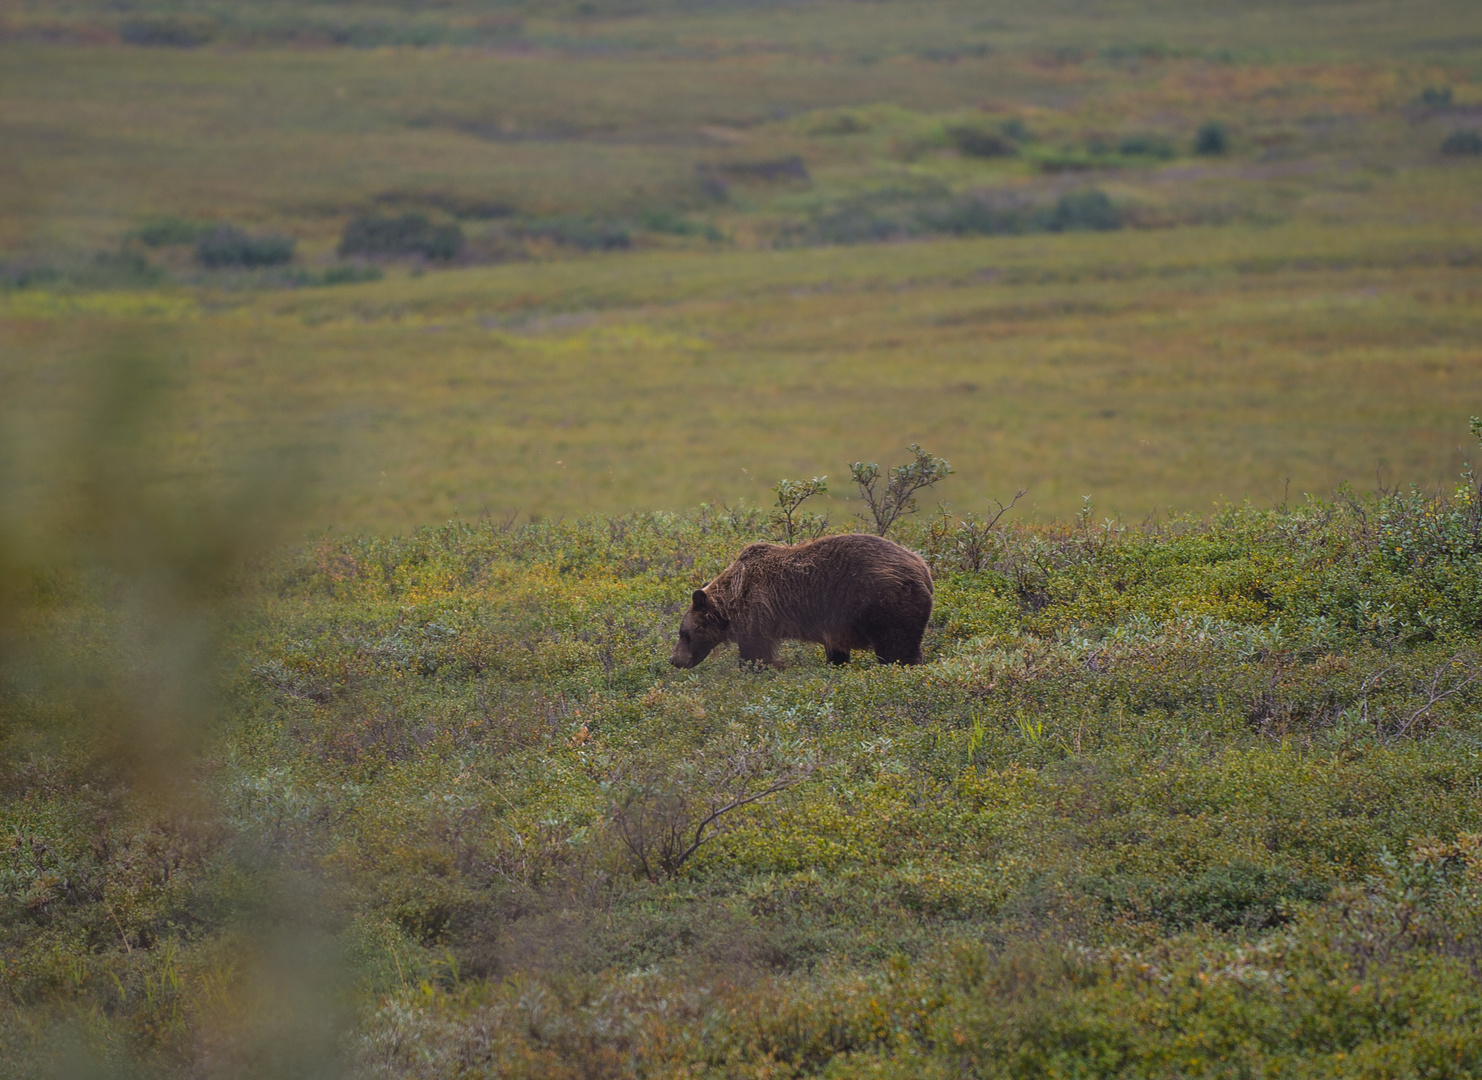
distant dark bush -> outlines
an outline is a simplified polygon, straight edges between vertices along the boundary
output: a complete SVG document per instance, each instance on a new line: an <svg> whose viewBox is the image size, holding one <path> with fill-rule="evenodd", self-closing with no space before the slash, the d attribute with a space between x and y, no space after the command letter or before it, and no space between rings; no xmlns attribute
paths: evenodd
<svg viewBox="0 0 1482 1080"><path fill-rule="evenodd" d="M447 260L456 257L463 250L464 238L461 228L457 224L435 225L423 214L411 213L393 217L369 215L353 218L346 225L337 251L342 257L356 255L371 257L418 256L433 260Z"/></svg>
<svg viewBox="0 0 1482 1080"><path fill-rule="evenodd" d="M974 157L987 158L1012 156L1018 153L1018 147L1008 139L998 134L967 126L959 126L948 129L948 134L959 153Z"/></svg>
<svg viewBox="0 0 1482 1080"><path fill-rule="evenodd" d="M117 251L100 251L94 254L91 265L74 276L77 284L103 288L112 287L139 287L157 284L164 278L164 271L150 264L143 254L137 250L122 249Z"/></svg>
<svg viewBox="0 0 1482 1080"><path fill-rule="evenodd" d="M1121 228L1123 223L1121 213L1106 194L1097 188L1062 196L1052 208L1042 214L1038 223L1047 231L1112 230Z"/></svg>
<svg viewBox="0 0 1482 1080"><path fill-rule="evenodd" d="M1461 129L1453 132L1443 141L1441 149L1444 154L1453 155L1482 155L1482 131Z"/></svg>
<svg viewBox="0 0 1482 1080"><path fill-rule="evenodd" d="M854 115L850 113L841 113L831 116L822 118L809 129L809 134L816 135L844 136L858 134L868 130L867 126Z"/></svg>
<svg viewBox="0 0 1482 1080"><path fill-rule="evenodd" d="M214 21L207 18L175 15L160 16L141 16L127 20L120 26L120 38L127 44L141 46L157 46L183 48L191 48L207 43L215 36L217 27Z"/></svg>
<svg viewBox="0 0 1482 1080"><path fill-rule="evenodd" d="M724 201L729 198L730 190L730 183L725 177L701 168L700 173L700 186L703 193L707 198L717 201Z"/></svg>
<svg viewBox="0 0 1482 1080"><path fill-rule="evenodd" d="M1167 160L1176 156L1175 148L1169 139L1147 134L1132 134L1123 138L1116 148L1120 154L1131 156L1144 156Z"/></svg>
<svg viewBox="0 0 1482 1080"><path fill-rule="evenodd" d="M932 62L945 63L954 63L963 59L973 59L986 57L991 51L988 45L981 43L963 45L930 47L918 51L916 55L921 59Z"/></svg>
<svg viewBox="0 0 1482 1080"><path fill-rule="evenodd" d="M1029 216L1021 208L991 205L978 199L968 198L957 201L943 210L926 212L921 217L922 223L931 230L959 235L997 235L1023 233L1030 227Z"/></svg>
<svg viewBox="0 0 1482 1080"><path fill-rule="evenodd" d="M1453 93L1451 87L1447 86L1438 87L1434 86L1427 86L1418 97L1418 102L1424 106L1441 107L1451 106L1453 100Z"/></svg>
<svg viewBox="0 0 1482 1080"><path fill-rule="evenodd" d="M9 289L24 289L53 284L61 280L63 276L60 270L53 266L19 263L0 263L0 288Z"/></svg>
<svg viewBox="0 0 1482 1080"><path fill-rule="evenodd" d="M808 180L811 176L801 156L791 155L786 157L758 161L721 163L706 167L708 171L739 181L754 181L773 182L789 180Z"/></svg>
<svg viewBox="0 0 1482 1080"><path fill-rule="evenodd" d="M235 226L222 224L198 236L196 247L196 258L203 266L214 269L232 267L253 268L283 265L292 259L295 243L292 238L272 233L254 236Z"/></svg>
<svg viewBox="0 0 1482 1080"><path fill-rule="evenodd" d="M714 242L725 240L725 235L712 225L707 223L695 223L674 212L665 210L648 213L640 219L640 224L650 231L663 234L686 237L701 237Z"/></svg>
<svg viewBox="0 0 1482 1080"><path fill-rule="evenodd" d="M1200 155L1213 156L1223 155L1228 150L1228 134L1224 125L1216 121L1209 121L1200 127L1195 137L1194 148L1195 153Z"/></svg>
<svg viewBox="0 0 1482 1080"><path fill-rule="evenodd" d="M528 222L521 227L521 232L528 237L550 240L562 245L575 247L585 250L619 250L631 247L631 231L622 224L581 217L555 218Z"/></svg>
<svg viewBox="0 0 1482 1080"><path fill-rule="evenodd" d="M149 247L156 247L194 243L205 233L210 231L214 225L190 222L175 218L164 218L146 223L134 232L133 236Z"/></svg>
<svg viewBox="0 0 1482 1080"><path fill-rule="evenodd" d="M282 271L264 276L260 284L266 287L297 288L311 288L377 281L385 277L383 272L378 266L349 264L329 267L319 271L302 268Z"/></svg>
<svg viewBox="0 0 1482 1080"><path fill-rule="evenodd" d="M1025 123L1018 117L1007 119L999 128L1004 137L1018 143L1029 141L1032 137Z"/></svg>
<svg viewBox="0 0 1482 1080"><path fill-rule="evenodd" d="M162 268L152 266L141 252L125 248L115 251L99 251L85 262L58 265L14 264L0 264L0 289L20 289L55 286L110 289L147 287L158 284L166 277Z"/></svg>
<svg viewBox="0 0 1482 1080"><path fill-rule="evenodd" d="M373 266L344 265L327 268L319 275L319 283L326 286L377 281L382 279L384 275L380 268Z"/></svg>
<svg viewBox="0 0 1482 1080"><path fill-rule="evenodd" d="M850 200L830 207L814 216L809 232L811 241L829 244L849 244L879 242L907 237L914 231L908 222L890 208L877 205L868 200Z"/></svg>

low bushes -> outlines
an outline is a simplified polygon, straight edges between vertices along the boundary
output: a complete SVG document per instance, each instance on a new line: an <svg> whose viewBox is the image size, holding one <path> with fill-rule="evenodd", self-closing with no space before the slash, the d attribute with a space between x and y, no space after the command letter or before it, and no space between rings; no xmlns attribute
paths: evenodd
<svg viewBox="0 0 1482 1080"><path fill-rule="evenodd" d="M682 674L665 662L685 600L748 543L778 530L777 517L741 506L560 521L450 523L402 537L322 537L255 568L232 609L222 718L179 805L135 796L85 722L110 671L131 680L140 666L109 579L38 582L13 638L30 655L86 660L87 696L45 698L43 671L12 665L0 685L6 712L0 935L6 958L0 1025L13 1055L42 1056L49 1022L86 1015L85 1039L122 1059L178 1061L180 1074L253 1052L243 1033L291 988L301 1002L352 1001L339 1042L364 1076L948 1075L1466 1075L1482 1065L1478 709L1482 701L1482 546L1470 471L1454 491L1386 493L1160 522L1013 524L941 514L893 526L934 568L937 601L923 666L827 665L817 645L787 645L785 671L739 671L731 649Z"/></svg>
<svg viewBox="0 0 1482 1080"><path fill-rule="evenodd" d="M1459 129L1446 137L1441 146L1442 153L1449 155L1482 155L1482 132L1468 129Z"/></svg>
<svg viewBox="0 0 1482 1080"><path fill-rule="evenodd" d="M1193 149L1196 154L1206 156L1220 156L1228 151L1229 138L1227 130L1223 124L1217 121L1209 121L1200 126L1194 140Z"/></svg>
<svg viewBox="0 0 1482 1080"><path fill-rule="evenodd" d="M1161 136L1145 134L1130 134L1122 138L1117 145L1117 151L1121 154L1132 157L1148 157L1160 160L1169 160L1175 157L1177 152L1171 140Z"/></svg>
<svg viewBox="0 0 1482 1080"><path fill-rule="evenodd" d="M124 19L119 28L120 39L128 45L184 48L192 48L208 43L216 37L220 26L210 17L175 14L171 15L143 15Z"/></svg>
<svg viewBox="0 0 1482 1080"><path fill-rule="evenodd" d="M416 256L430 260L445 261L457 257L464 248L464 234L457 224L436 224L423 214L408 213L397 216L363 215L351 219L344 228L337 252L342 256L384 257Z"/></svg>
<svg viewBox="0 0 1482 1080"><path fill-rule="evenodd" d="M253 235L235 226L222 224L200 234L196 241L195 257L202 266L211 269L234 268L258 268L282 265L292 260L295 244L292 238L273 233Z"/></svg>
<svg viewBox="0 0 1482 1080"><path fill-rule="evenodd" d="M997 204L974 198L958 199L942 211L928 212L921 219L931 230L966 235L984 235L1117 229L1123 226L1122 214L1106 194L1097 188L1064 194L1051 205L1035 207L1012 203Z"/></svg>
<svg viewBox="0 0 1482 1080"><path fill-rule="evenodd" d="M953 146L961 153L972 157L985 158L1008 157L1016 155L1018 151L1017 145L1005 136L970 126L958 126L949 128L947 134Z"/></svg>
<svg viewBox="0 0 1482 1080"><path fill-rule="evenodd" d="M632 231L624 224L590 217L578 216L527 220L519 224L514 231L522 238L542 240L587 251L608 251L625 249L632 246Z"/></svg>

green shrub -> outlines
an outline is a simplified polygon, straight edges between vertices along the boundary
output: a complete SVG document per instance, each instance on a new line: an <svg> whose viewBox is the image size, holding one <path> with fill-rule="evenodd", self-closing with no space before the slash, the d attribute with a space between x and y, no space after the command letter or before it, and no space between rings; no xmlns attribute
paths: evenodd
<svg viewBox="0 0 1482 1080"><path fill-rule="evenodd" d="M62 280L64 276L61 270L51 265L26 262L0 262L0 287L11 289L24 289L53 284Z"/></svg>
<svg viewBox="0 0 1482 1080"><path fill-rule="evenodd" d="M1288 923L1295 903L1324 901L1332 890L1328 882L1304 880L1287 871L1274 871L1244 862L1237 862L1178 879L1117 876L1087 882L1082 886L1090 894L1099 898L1108 914L1155 922L1172 932L1204 925L1224 931L1239 930L1256 931Z"/></svg>
<svg viewBox="0 0 1482 1080"><path fill-rule="evenodd" d="M1042 229L1055 232L1088 230L1099 231L1120 229L1123 223L1121 213L1106 194L1098 189L1089 189L1084 191L1063 195L1050 210L1040 212L1035 218Z"/></svg>
<svg viewBox="0 0 1482 1080"><path fill-rule="evenodd" d="M1453 101L1453 92L1451 86L1426 86L1417 98L1419 104L1431 107L1449 107Z"/></svg>
<svg viewBox="0 0 1482 1080"><path fill-rule="evenodd" d="M295 243L292 238L270 233L254 236L235 226L222 224L200 234L196 242L196 259L204 266L211 269L228 268L256 268L283 265L292 259Z"/></svg>
<svg viewBox="0 0 1482 1080"><path fill-rule="evenodd" d="M868 130L868 126L853 113L842 112L820 118L809 129L809 135L838 136L846 136L860 134Z"/></svg>
<svg viewBox="0 0 1482 1080"><path fill-rule="evenodd" d="M1008 157L1018 154L1018 146L1005 136L970 126L955 126L948 129L948 135L954 147L961 153L968 156L982 158Z"/></svg>
<svg viewBox="0 0 1482 1080"><path fill-rule="evenodd" d="M859 198L837 203L813 215L806 237L813 242L833 244L849 244L879 242L908 237L918 230L909 209L871 198Z"/></svg>
<svg viewBox="0 0 1482 1080"><path fill-rule="evenodd" d="M735 181L770 183L794 181L809 181L810 174L802 157L798 155L788 155L780 158L748 161L733 161L704 166L704 170Z"/></svg>
<svg viewBox="0 0 1482 1080"><path fill-rule="evenodd" d="M120 38L124 43L139 46L157 46L181 48L192 48L208 43L216 36L218 27L215 21L207 17L182 15L143 15L127 19L120 26Z"/></svg>
<svg viewBox="0 0 1482 1080"><path fill-rule="evenodd" d="M1448 135L1442 144L1441 149L1444 154L1453 155L1482 155L1482 132L1470 129L1459 129Z"/></svg>
<svg viewBox="0 0 1482 1080"><path fill-rule="evenodd" d="M1146 134L1131 134L1122 138L1117 147L1118 152L1124 155L1150 157L1162 160L1169 160L1176 156L1176 151L1171 141L1161 136Z"/></svg>
<svg viewBox="0 0 1482 1080"><path fill-rule="evenodd" d="M1000 126L1000 131L1004 137L1016 143L1023 143L1029 141L1033 138L1027 126L1021 118L1015 117L1003 122Z"/></svg>
<svg viewBox="0 0 1482 1080"><path fill-rule="evenodd" d="M385 277L383 272L378 266L345 264L326 268L321 271L301 269L274 276L264 282L265 285L277 285L290 288L303 288L322 287L378 281Z"/></svg>
<svg viewBox="0 0 1482 1080"><path fill-rule="evenodd" d="M1196 134L1193 147L1196 154L1207 156L1217 156L1225 154L1228 149L1228 132L1224 125L1217 121L1210 121L1203 124Z"/></svg>
<svg viewBox="0 0 1482 1080"><path fill-rule="evenodd" d="M55 264L0 264L0 288L20 289L55 286L107 289L143 288L159 284L166 276L164 270L150 264L142 252L126 248L97 252L88 260Z"/></svg>
<svg viewBox="0 0 1482 1080"><path fill-rule="evenodd" d="M378 267L369 266L343 265L324 269L319 278L319 283L327 286L368 282L381 280L384 275Z"/></svg>
<svg viewBox="0 0 1482 1080"><path fill-rule="evenodd" d="M722 242L726 237L714 226L707 223L696 223L672 211L662 210L648 213L640 217L640 225L653 232L684 237L701 237L712 242Z"/></svg>
<svg viewBox="0 0 1482 1080"><path fill-rule="evenodd" d="M920 223L930 231L943 232L959 235L1008 235L1031 231L1034 223L1032 215L1025 207L1013 202L999 203L976 197L968 197L955 200L943 208L924 211L919 216Z"/></svg>
<svg viewBox="0 0 1482 1080"><path fill-rule="evenodd" d="M345 225L337 251L341 257L354 256L375 257L418 256L431 260L447 260L455 258L463 249L465 236L457 224L436 225L421 213L408 213L397 216L366 215L353 218Z"/></svg>
<svg viewBox="0 0 1482 1080"><path fill-rule="evenodd" d="M519 225L518 232L527 237L546 240L584 250L610 251L630 248L632 243L631 231L624 224L587 217L562 217L527 221Z"/></svg>

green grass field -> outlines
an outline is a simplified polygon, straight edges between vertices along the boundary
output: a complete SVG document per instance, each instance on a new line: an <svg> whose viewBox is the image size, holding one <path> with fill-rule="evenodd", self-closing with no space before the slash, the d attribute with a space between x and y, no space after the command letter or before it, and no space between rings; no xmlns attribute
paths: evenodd
<svg viewBox="0 0 1482 1080"><path fill-rule="evenodd" d="M1482 12L1462 0L1249 4L605 0L453 0L436 4L0 0L0 1076L476 1078L1453 1078L1482 1076L1482 650L1482 488L1467 464L1482 448L1482 268L1482 37ZM728 648L690 672L666 663L686 598L761 536L778 479L828 476L832 529L859 528L849 462L901 463L914 442L954 467L893 534L932 564L937 598L921 667L827 666L818 647L786 644L784 671L739 671ZM1029 490L994 530L974 517Z"/></svg>
<svg viewBox="0 0 1482 1080"><path fill-rule="evenodd" d="M920 442L955 464L941 496L965 510L1024 486L1037 516L1069 516L1089 494L1101 512L1139 519L1154 511L1204 511L1219 497L1267 504L1348 481L1436 484L1458 468L1468 403L1482 400L1482 322L1477 273L1482 248L1441 229L1298 227L1284 229L1206 228L1114 235L1001 238L775 252L641 253L394 278L370 285L271 294L166 292L55 297L22 290L0 300L21 357L47 356L46 367L12 367L12 384L56 401L73 353L106 352L110 333L140 321L178 364L179 467L192 471L283 441L307 444L321 475L303 526L398 529L457 516L560 515L743 500L765 504L778 477L827 474L844 480L848 460L900 460L906 442Z"/></svg>
<svg viewBox="0 0 1482 1080"><path fill-rule="evenodd" d="M1035 18L942 2L910 12L896 4L720 10L703 18L661 6L568 19L494 4L415 16L387 8L325 7L314 26L273 5L111 10L13 7L0 48L8 179L0 190L0 252L17 287L0 296L6 399L32 418L58 406L55 394L123 332L177 357L184 471L214 468L233 454L285 443L307 450L319 481L297 526L392 530L458 515L563 514L767 499L779 476L840 474L849 459L886 459L914 440L952 459L959 475L943 496L965 508L1026 485L1034 515L1068 515L1090 494L1102 511L1128 517L1370 482L1435 484L1455 472L1468 401L1477 401L1477 158L1439 152L1447 133L1474 125L1476 56L1466 5L1359 5L1334 22L1319 8L1054 8ZM339 264L333 249L349 217L407 211L461 226L467 245L453 266L392 261L382 282L305 290L283 285ZM277 230L298 241L289 271L202 271L186 246L141 247L133 231L163 217ZM1038 205L1091 189L1110 195L1125 228L959 238L929 224L966 206ZM120 44L139 20L183 20L206 36L196 49ZM379 48L324 48L316 34L334 22L380 28ZM954 131L1013 132L1013 154L979 158L956 148ZM1194 154L1195 129L1215 120L1229 133L1223 155ZM579 251L591 229L618 230L629 249L596 256ZM1129 137L1163 148L1151 157L1119 152ZM805 174L770 177L767 163L795 161ZM878 235L894 242L827 244Z"/></svg>

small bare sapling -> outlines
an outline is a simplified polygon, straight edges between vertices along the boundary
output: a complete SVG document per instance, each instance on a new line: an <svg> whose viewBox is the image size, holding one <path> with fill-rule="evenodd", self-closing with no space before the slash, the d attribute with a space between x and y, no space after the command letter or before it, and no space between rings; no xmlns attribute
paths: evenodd
<svg viewBox="0 0 1482 1080"><path fill-rule="evenodd" d="M946 459L933 456L914 443L907 447L913 456L912 462L891 468L882 490L880 468L876 463L855 462L850 465L851 475L869 512L857 516L878 535L884 536L899 518L916 512L915 492L934 486L953 472Z"/></svg>

